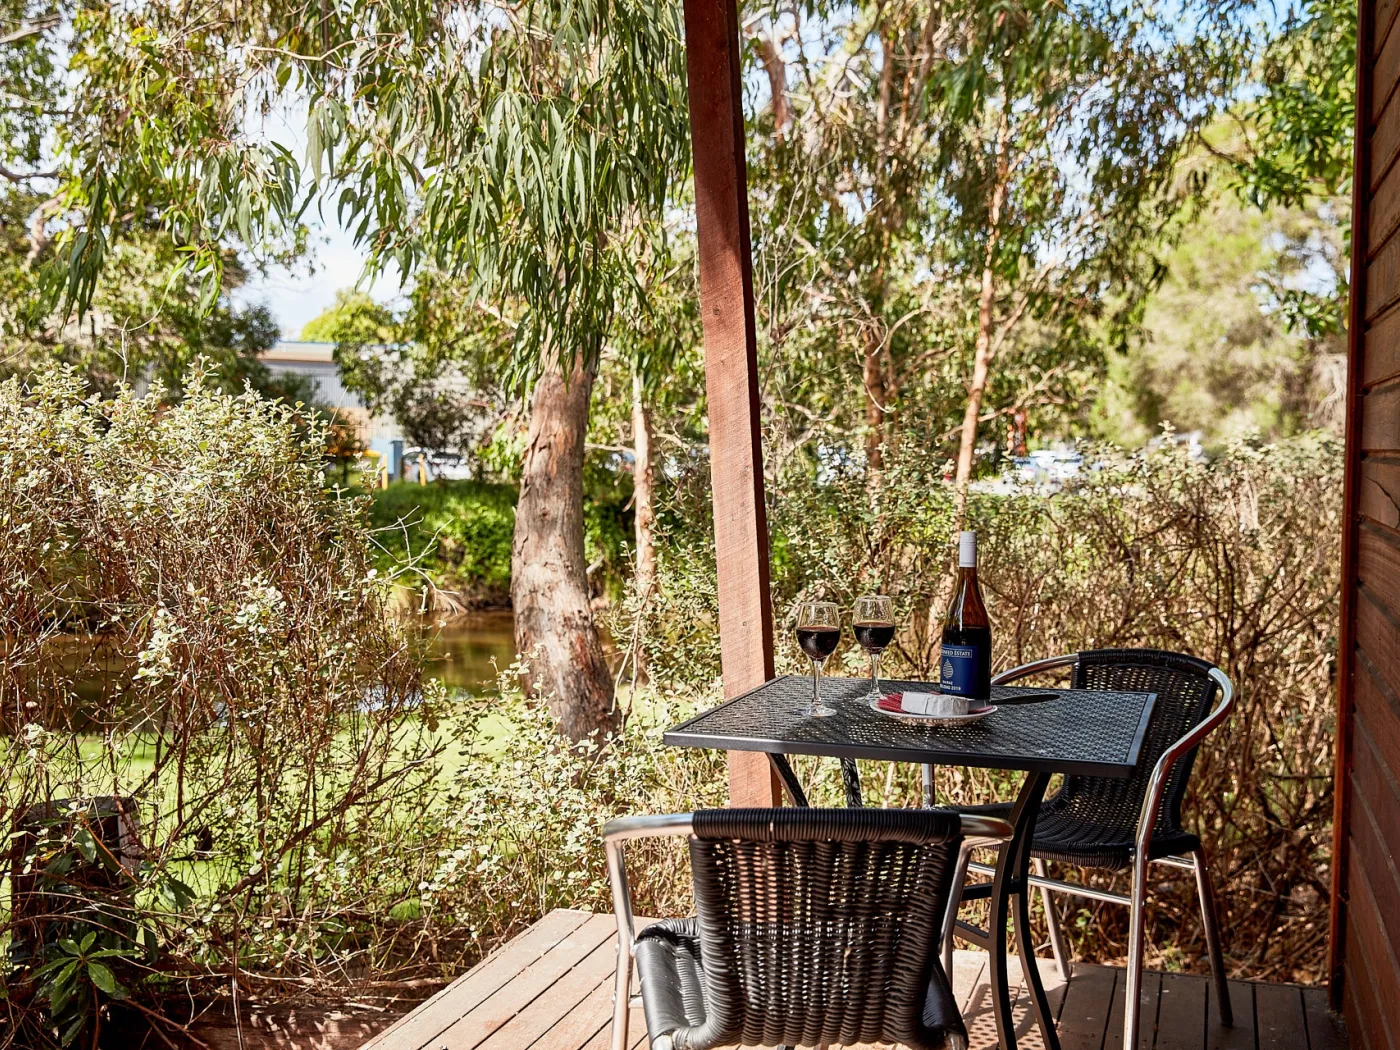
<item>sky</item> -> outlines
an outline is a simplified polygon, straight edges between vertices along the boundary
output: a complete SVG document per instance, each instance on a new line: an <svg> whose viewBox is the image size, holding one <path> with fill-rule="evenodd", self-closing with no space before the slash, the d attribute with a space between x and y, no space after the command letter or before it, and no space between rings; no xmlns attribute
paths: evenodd
<svg viewBox="0 0 1400 1050"><path fill-rule="evenodd" d="M233 301L243 304L263 303L270 308L280 327L284 338L298 339L302 327L334 302L336 291L355 286L362 276L366 253L355 245L351 236L337 225L332 214L320 223L312 211L307 217L312 228L311 242L314 248L310 261L291 269L275 265L264 275L255 275L232 294ZM400 295L398 272L396 268L372 283L367 282L362 288L377 300L389 303Z"/></svg>

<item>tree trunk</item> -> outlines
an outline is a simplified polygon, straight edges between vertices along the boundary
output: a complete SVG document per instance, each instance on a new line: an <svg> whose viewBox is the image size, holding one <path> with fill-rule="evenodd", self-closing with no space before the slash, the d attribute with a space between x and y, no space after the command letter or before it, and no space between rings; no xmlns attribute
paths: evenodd
<svg viewBox="0 0 1400 1050"><path fill-rule="evenodd" d="M866 397L866 420L865 451L868 476L872 484L876 484L884 467L883 449L886 433L886 408L887 400L883 362L882 341L878 328L873 324L868 327L864 351L863 372L863 381ZM883 291L883 281L879 290Z"/></svg>
<svg viewBox="0 0 1400 1050"><path fill-rule="evenodd" d="M1000 219L1006 196L1008 179L1007 150L1008 122L1004 113L998 132L992 185L988 205L988 238L984 252L984 264L979 295L978 323L973 368L961 431L954 483L954 533L961 531L964 525L980 415L993 357L992 329L996 294L995 257L1001 233Z"/></svg>
<svg viewBox="0 0 1400 1050"><path fill-rule="evenodd" d="M954 482L954 533L960 532L965 521L968 492L973 466L980 414L991 365L991 344L992 310L995 297L995 275L989 259L984 267L979 298L978 324L973 368L961 430ZM991 244L987 253L990 258Z"/></svg>
<svg viewBox="0 0 1400 1050"><path fill-rule="evenodd" d="M582 468L591 391L597 367L585 367L580 359L567 381L558 362L549 361L533 392L527 444L515 520L511 584L516 644L528 667L525 685L531 692L546 696L563 735L578 741L599 730L610 731L619 727L619 714L613 701L612 681L600 643L590 603L584 546L582 491Z"/></svg>
<svg viewBox="0 0 1400 1050"><path fill-rule="evenodd" d="M654 471L652 455L652 423L650 410L646 402L641 376L634 373L632 417L634 452L634 497L636 562L635 571L637 592L644 598L649 595L655 585L656 569L654 486Z"/></svg>

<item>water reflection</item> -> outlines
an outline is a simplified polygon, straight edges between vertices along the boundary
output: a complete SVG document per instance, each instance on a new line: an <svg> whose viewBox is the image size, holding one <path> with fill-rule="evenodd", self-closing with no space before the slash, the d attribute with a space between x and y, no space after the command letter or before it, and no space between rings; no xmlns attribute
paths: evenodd
<svg viewBox="0 0 1400 1050"><path fill-rule="evenodd" d="M493 685L498 671L508 669L516 655L513 631L513 617L510 611L469 613L447 620L438 633L431 648L432 657L424 669L426 677L439 680L447 685L478 693ZM435 625L428 625L427 630L432 631Z"/></svg>

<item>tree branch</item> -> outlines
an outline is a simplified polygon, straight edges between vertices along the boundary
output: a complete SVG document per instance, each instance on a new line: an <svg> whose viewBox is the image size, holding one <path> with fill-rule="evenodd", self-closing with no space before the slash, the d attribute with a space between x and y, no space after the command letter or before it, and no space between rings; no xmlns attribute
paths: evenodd
<svg viewBox="0 0 1400 1050"><path fill-rule="evenodd" d="M57 169L39 172L16 172L0 164L0 176L15 184L20 184L33 179L41 179L56 178L61 172ZM5 43L4 39L0 37L0 43Z"/></svg>

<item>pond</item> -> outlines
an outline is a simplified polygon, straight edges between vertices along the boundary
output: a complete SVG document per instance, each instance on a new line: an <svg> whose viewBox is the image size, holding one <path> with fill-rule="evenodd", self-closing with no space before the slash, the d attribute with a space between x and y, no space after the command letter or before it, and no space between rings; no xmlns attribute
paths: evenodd
<svg viewBox="0 0 1400 1050"><path fill-rule="evenodd" d="M425 668L425 676L474 693L482 690L495 682L498 671L507 669L516 657L513 629L513 615L509 610L464 614L447 620L434 640L431 649L432 656Z"/></svg>
<svg viewBox="0 0 1400 1050"><path fill-rule="evenodd" d="M508 610L464 614L447 619L439 630L435 622L425 624L425 631L435 632L424 671L426 678L438 680L451 687L478 694L493 685L499 672L510 667L516 656L513 632L513 614ZM111 681L118 680L131 665L94 642L91 636L59 636L55 644L55 653L67 673L78 672L72 684L76 695L85 705L100 706Z"/></svg>

